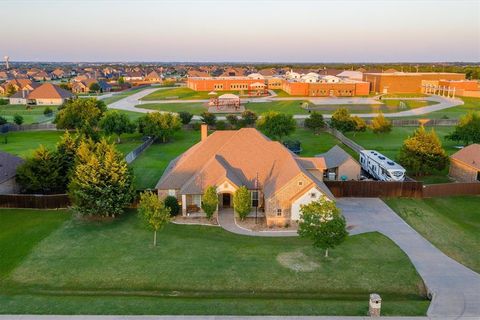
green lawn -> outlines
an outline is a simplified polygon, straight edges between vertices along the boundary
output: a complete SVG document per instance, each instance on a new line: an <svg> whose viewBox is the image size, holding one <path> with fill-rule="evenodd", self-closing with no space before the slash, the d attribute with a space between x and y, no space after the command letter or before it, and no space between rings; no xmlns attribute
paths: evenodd
<svg viewBox="0 0 480 320"><path fill-rule="evenodd" d="M413 134L413 131L418 127L393 127L392 131L387 134L374 134L370 129L365 132L354 133L350 132L345 135L362 146L366 149L372 149L380 152L390 158L395 160L396 159L404 141L407 137ZM444 137L454 129L451 127L434 127L435 131L439 137L445 150L449 154L454 153L460 149L455 148L459 143L444 139L446 138ZM446 169L441 172L428 176L415 178L428 184L433 183L441 183L450 182L450 179L447 177L448 169ZM431 130L431 128L427 126L427 130Z"/></svg>
<svg viewBox="0 0 480 320"><path fill-rule="evenodd" d="M207 106L203 103L168 103L162 104L148 103L144 103L136 106L137 108L141 108L154 110L161 111L174 112L178 113L179 112L188 112L194 115L199 115L208 110Z"/></svg>
<svg viewBox="0 0 480 320"><path fill-rule="evenodd" d="M208 99L211 97L208 95L209 91L195 91L189 88L183 87L179 87L181 88L160 89L140 99L145 101L160 100L167 100L171 99L186 100ZM241 93L238 91L217 91L218 95L221 95L229 93L237 94Z"/></svg>
<svg viewBox="0 0 480 320"><path fill-rule="evenodd" d="M0 105L0 116L1 116L7 119L7 121L13 123L13 118L15 114L21 115L24 119L24 124L38 123L49 122L54 119L54 115L48 117L44 116L43 112L46 107L44 106L32 106L28 107L24 105ZM49 106L55 113L57 110L57 106Z"/></svg>
<svg viewBox="0 0 480 320"><path fill-rule="evenodd" d="M200 131L183 130L176 133L169 143L164 144L162 143L155 143L148 148L131 164L134 170L137 189L154 188L163 173L169 162L185 151L200 140Z"/></svg>
<svg viewBox="0 0 480 320"><path fill-rule="evenodd" d="M328 105L329 104L322 105L318 105L310 104L309 108L324 114L333 114L337 109L341 108L345 108L349 110L349 112L354 113L362 114L363 113L376 113L380 112L387 113L391 113L403 111L427 106L437 104L436 102L423 100L382 100L382 104L350 104ZM401 101L405 104L401 105Z"/></svg>
<svg viewBox="0 0 480 320"><path fill-rule="evenodd" d="M358 160L358 154L338 140L333 136L326 132L322 132L316 135L310 130L303 128L297 128L295 132L290 136L285 139L292 139L301 141L302 152L298 156L305 157L314 157L314 156L327 151L337 144L350 154L354 159Z"/></svg>
<svg viewBox="0 0 480 320"><path fill-rule="evenodd" d="M395 94L391 93L393 94L388 94L382 95L382 98L410 98L423 97L427 97L428 95L421 93L397 93Z"/></svg>
<svg viewBox="0 0 480 320"><path fill-rule="evenodd" d="M7 246L17 238L22 238L31 245L29 252L12 258L13 250L6 260L15 260L0 285L1 313L44 313L51 314L80 313L119 314L326 314L365 315L368 309L368 294L376 291L383 297L382 310L385 315L424 315L428 306L422 281L407 257L391 240L378 233L350 236L343 244L331 251L331 256L327 259L308 242L297 238L263 238L241 236L229 233L217 227L169 225L159 233L158 247L152 248L152 232L143 226L132 212L112 222L96 223L73 220L61 224L65 217L60 218L56 230L43 239L32 239L31 233L26 233L32 227L22 225L32 220L6 209L0 211L0 218L16 216L16 232L8 239L3 240ZM12 227L0 222L0 235ZM297 266L312 267L309 271L294 270ZM30 211L42 218L45 211ZM293 264L288 262L291 256L298 257Z"/></svg>
<svg viewBox="0 0 480 320"><path fill-rule="evenodd" d="M64 131L55 131L23 131L9 132L7 135L7 144L4 143L4 136L0 134L0 150L6 152L25 158L33 154L34 151L41 145L43 145L51 150L54 149L61 136L64 134ZM117 149L121 152L125 154L129 152L142 143L141 136L137 133L133 134L128 134L122 135L121 143L116 145ZM112 142L116 142L116 136L110 138Z"/></svg>
<svg viewBox="0 0 480 320"><path fill-rule="evenodd" d="M437 247L450 257L469 267L476 272L480 272L480 257L479 253L480 245L480 196L462 196L460 197L448 197L424 199L408 199L402 198L390 199L386 199L386 203L402 217L409 224Z"/></svg>
<svg viewBox="0 0 480 320"><path fill-rule="evenodd" d="M141 88L136 88L115 93L111 96L101 100L107 104L107 105L115 102L134 94L137 93L146 89L146 87L139 87Z"/></svg>
<svg viewBox="0 0 480 320"><path fill-rule="evenodd" d="M457 106L450 108L438 111L433 112L423 115L412 117L404 117L399 119L420 119L424 118L431 119L458 119L469 112L474 111L480 111L480 98L471 98L463 97L464 105Z"/></svg>

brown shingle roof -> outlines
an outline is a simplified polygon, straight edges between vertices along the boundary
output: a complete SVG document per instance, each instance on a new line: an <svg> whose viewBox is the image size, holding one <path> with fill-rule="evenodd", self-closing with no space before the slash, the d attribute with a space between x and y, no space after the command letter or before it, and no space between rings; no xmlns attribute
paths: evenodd
<svg viewBox="0 0 480 320"><path fill-rule="evenodd" d="M279 142L272 141L255 129L251 128L244 128L239 130L216 131L205 140L198 143L170 163L156 187L161 190L172 189L181 189L180 194L200 194L206 186L219 184L227 179L237 185L244 185L250 189L255 188L255 181L258 173L259 183L267 198L272 195L295 177L303 174L330 196L332 195L322 182L312 178L311 174L302 166L303 162L313 163L315 167L321 166L321 160L309 158L303 160L292 153Z"/></svg>
<svg viewBox="0 0 480 320"><path fill-rule="evenodd" d="M64 89L50 83L45 83L40 86L34 90L28 95L28 99L65 99L72 98L73 94L70 92Z"/></svg>
<svg viewBox="0 0 480 320"><path fill-rule="evenodd" d="M460 150L452 155L451 158L461 162L467 165L477 169L480 170L480 144L472 144Z"/></svg>

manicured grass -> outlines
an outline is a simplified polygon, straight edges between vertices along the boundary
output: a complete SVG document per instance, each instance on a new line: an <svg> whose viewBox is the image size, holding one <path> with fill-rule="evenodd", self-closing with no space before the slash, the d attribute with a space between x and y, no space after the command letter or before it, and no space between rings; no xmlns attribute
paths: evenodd
<svg viewBox="0 0 480 320"><path fill-rule="evenodd" d="M405 139L412 134L417 127L393 127L392 132L385 134L375 134L370 130L365 131L367 132L349 133L345 135L362 146L366 149L371 149L376 150L394 160L396 159ZM441 141L444 148L449 155L459 150L455 147L458 143L445 139L445 136L450 133L453 129L452 127L435 127L434 129ZM416 179L428 184L429 183L439 183L450 182L450 179L447 177L448 171L447 169L430 176L416 177ZM432 130L429 126L426 130Z"/></svg>
<svg viewBox="0 0 480 320"><path fill-rule="evenodd" d="M44 145L48 149L53 150L60 139L63 135L64 131L50 131L23 131L9 132L7 135L8 144L4 144L4 136L0 134L0 150L6 152L25 158L32 155L34 151L41 145ZM117 149L121 152L125 154L129 152L142 143L142 139L140 134L137 133L133 134L128 134L122 135L121 143L116 145ZM116 135L109 138L112 142L116 142Z"/></svg>
<svg viewBox="0 0 480 320"><path fill-rule="evenodd" d="M260 102L250 102L245 104L245 108L253 111L259 114L264 113L268 111L275 111L287 114L295 115L296 114L308 114L308 111L302 108L301 109L302 103L309 101L295 100L289 101L282 101Z"/></svg>
<svg viewBox="0 0 480 320"><path fill-rule="evenodd" d="M293 97L285 91L281 89L274 89L273 91L276 93L278 97Z"/></svg>
<svg viewBox="0 0 480 320"><path fill-rule="evenodd" d="M16 113L22 116L24 120L24 124L41 123L53 121L55 115L48 117L44 116L43 112L46 106L29 106L28 108L24 105L0 105L0 116L6 118L8 122L13 123L13 118ZM50 108L53 112L57 112L57 106L50 106Z"/></svg>
<svg viewBox="0 0 480 320"><path fill-rule="evenodd" d="M427 97L428 95L421 93L397 93L395 94L391 93L393 94L388 94L382 95L382 98L408 98L423 97Z"/></svg>
<svg viewBox="0 0 480 320"><path fill-rule="evenodd" d="M199 115L204 112L208 111L208 107L203 103L164 103L160 104L150 103L145 103L143 104L137 105L134 107L160 111L173 112L188 112L194 115Z"/></svg>
<svg viewBox="0 0 480 320"><path fill-rule="evenodd" d="M152 233L141 223L133 212L113 221L94 223L71 219L37 245L34 249L2 282L0 289L3 293L0 297L2 312L25 313L76 313L205 314L329 314L364 315L368 307L368 294L375 291L382 295L385 314L423 315L429 303L424 298L423 283L407 257L392 241L380 234L374 233L352 236L330 253L330 258L325 259L320 251L313 248L309 242L298 238L262 238L241 236L229 233L217 227L169 225L158 234L158 247L151 247ZM291 264L285 263L282 257L299 254L302 258ZM299 265L315 265L310 271L293 270ZM78 307L88 305L86 310Z"/></svg>
<svg viewBox="0 0 480 320"><path fill-rule="evenodd" d="M116 93L115 93L111 96L101 100L107 104L107 105L115 102L125 98L129 96L144 90L146 89L145 87L141 87L139 88L135 88L128 90L123 91Z"/></svg>
<svg viewBox="0 0 480 320"><path fill-rule="evenodd" d="M195 91L189 88L181 87L182 88L160 89L140 99L145 101L160 100L168 100L172 99L177 100L187 100L208 99L211 97L208 95L209 91ZM218 95L221 95L229 93L237 94L241 93L238 91L217 91Z"/></svg>
<svg viewBox="0 0 480 320"><path fill-rule="evenodd" d="M70 215L68 212L60 210L45 210L11 209L0 209L0 281L8 275L32 250L41 241L57 228L65 221L69 219Z"/></svg>
<svg viewBox="0 0 480 320"><path fill-rule="evenodd" d="M182 130L180 132L176 133L170 142L164 144L162 143L155 143L145 150L131 165L134 171L137 189L154 188L170 161L178 156L200 140L200 131Z"/></svg>
<svg viewBox="0 0 480 320"><path fill-rule="evenodd" d="M449 256L477 272L480 272L480 257L479 253L480 239L480 196L462 196L460 197L448 197L424 199L407 199L403 198L385 199L386 203L402 217L409 224L442 251Z"/></svg>
<svg viewBox="0 0 480 320"><path fill-rule="evenodd" d="M301 141L302 152L298 156L305 157L313 157L319 154L327 151L337 144L350 154L354 159L358 160L358 154L338 140L333 136L326 132L322 132L316 135L310 130L303 128L297 128L295 132L284 140L292 139Z"/></svg>
<svg viewBox="0 0 480 320"><path fill-rule="evenodd" d="M341 108L345 108L349 110L349 112L354 113L360 114L365 113L377 113L381 112L386 113L393 113L427 106L437 104L437 103L432 101L404 100L383 100L381 104L350 104L328 105L329 104L322 105L318 105L310 104L309 108L324 114L333 114L337 109ZM400 106L400 101L404 101L404 105Z"/></svg>
<svg viewBox="0 0 480 320"><path fill-rule="evenodd" d="M424 118L429 119L458 119L469 112L474 111L480 111L480 98L471 98L463 97L464 105L457 106L450 108L438 111L433 112L423 115L412 117L400 118L403 119L420 119Z"/></svg>

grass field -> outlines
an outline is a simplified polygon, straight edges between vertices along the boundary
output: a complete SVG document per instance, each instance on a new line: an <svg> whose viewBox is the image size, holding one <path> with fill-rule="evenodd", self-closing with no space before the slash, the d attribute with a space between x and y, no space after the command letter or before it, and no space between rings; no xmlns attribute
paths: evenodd
<svg viewBox="0 0 480 320"><path fill-rule="evenodd" d="M171 142L164 144L160 143L156 143L151 146L132 163L135 175L137 189L154 188L170 161L178 156L200 140L200 132L192 130L183 130L175 134ZM350 149L328 133L321 133L315 136L311 131L301 128L297 128L296 132L286 139L296 139L301 141L303 150L300 154L300 156L310 157L327 151L337 143L356 159L359 157Z"/></svg>
<svg viewBox="0 0 480 320"><path fill-rule="evenodd" d="M33 154L34 151L41 145L43 145L49 149L53 150L63 134L64 134L64 131L17 131L7 133L7 139L8 143L4 145L4 137L0 134L0 150L6 152L25 158ZM122 153L126 154L142 143L141 135L134 133L136 134L126 134L122 135L121 143L116 145L117 149ZM116 142L116 137L111 137L111 142Z"/></svg>
<svg viewBox="0 0 480 320"><path fill-rule="evenodd" d="M159 233L157 248L151 245L152 233L141 224L133 212L111 222L95 223L67 219L65 212L17 210L0 210L0 246L8 249L0 263L10 265L2 269L3 277L0 287L1 313L42 313L53 314L80 313L117 314L326 314L365 315L368 309L368 294L376 291L383 297L382 310L383 315L424 315L429 303L424 298L423 283L407 257L391 240L377 233L351 236L343 244L331 251L331 257L326 259L306 241L296 238L260 238L235 235L216 227L169 225ZM20 251L9 244L20 238L30 248ZM298 271L299 266L308 267L310 271ZM288 258L292 256L301 257L293 263ZM31 230L45 229L37 234Z"/></svg>
<svg viewBox="0 0 480 320"><path fill-rule="evenodd" d="M393 127L392 131L387 134L375 134L370 130L363 132L354 133L350 132L345 135L367 149L373 149L378 151L394 160L396 159L405 139L412 134L416 127ZM459 150L460 149L455 148L459 143L445 139L445 136L450 133L453 129L452 127L434 127L435 131L439 137L445 150L449 155ZM450 180L447 176L448 170L443 171L430 176L420 177L418 179L427 183L437 183L450 182ZM431 128L427 128L427 130L431 130Z"/></svg>
<svg viewBox="0 0 480 320"><path fill-rule="evenodd" d="M438 111L433 112L423 115L412 117L403 117L399 119L417 119L421 118L434 119L458 119L469 112L473 111L480 112L480 98L471 98L463 97L464 105L457 106L450 108Z"/></svg>
<svg viewBox="0 0 480 320"><path fill-rule="evenodd" d="M195 100L208 99L211 97L208 95L209 91L195 91L191 89L184 87L179 88L165 89L160 89L140 99L145 101L160 100L169 100L173 99L177 100ZM228 94L226 93L240 94L240 91L219 91L218 95Z"/></svg>
<svg viewBox="0 0 480 320"><path fill-rule="evenodd" d="M382 98L410 98L423 97L427 97L428 95L421 93L397 93L395 94L391 93L393 94L388 94L382 95Z"/></svg>
<svg viewBox="0 0 480 320"><path fill-rule="evenodd" d="M425 199L406 199L402 198L390 199L386 199L386 203L402 217L409 224L437 247L449 256L470 268L480 274L480 257L479 253L480 243L480 196L463 196L461 197L449 197Z"/></svg>
<svg viewBox="0 0 480 320"><path fill-rule="evenodd" d="M383 100L381 104L351 104L329 105L316 105L310 104L309 108L324 114L333 114L336 110L340 108L344 108L348 109L350 113L355 113L359 114L366 113L376 113L380 112L385 113L391 113L409 110L423 107L431 105L438 104L436 102L423 100L419 101L415 100ZM401 102L405 103L401 107Z"/></svg>
<svg viewBox="0 0 480 320"><path fill-rule="evenodd" d="M31 106L28 108L24 105L0 105L0 116L6 118L8 122L13 123L13 118L15 114L21 115L24 119L24 124L40 123L52 121L55 117L53 115L49 117L44 116L43 112L46 106ZM57 106L49 106L55 113L57 110Z"/></svg>

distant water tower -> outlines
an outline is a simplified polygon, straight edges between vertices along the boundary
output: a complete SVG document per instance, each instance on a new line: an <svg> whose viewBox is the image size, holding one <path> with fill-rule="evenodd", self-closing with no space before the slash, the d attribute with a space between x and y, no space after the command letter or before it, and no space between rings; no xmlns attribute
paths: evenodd
<svg viewBox="0 0 480 320"><path fill-rule="evenodd" d="M9 69L9 56L4 56L4 58L6 69Z"/></svg>

